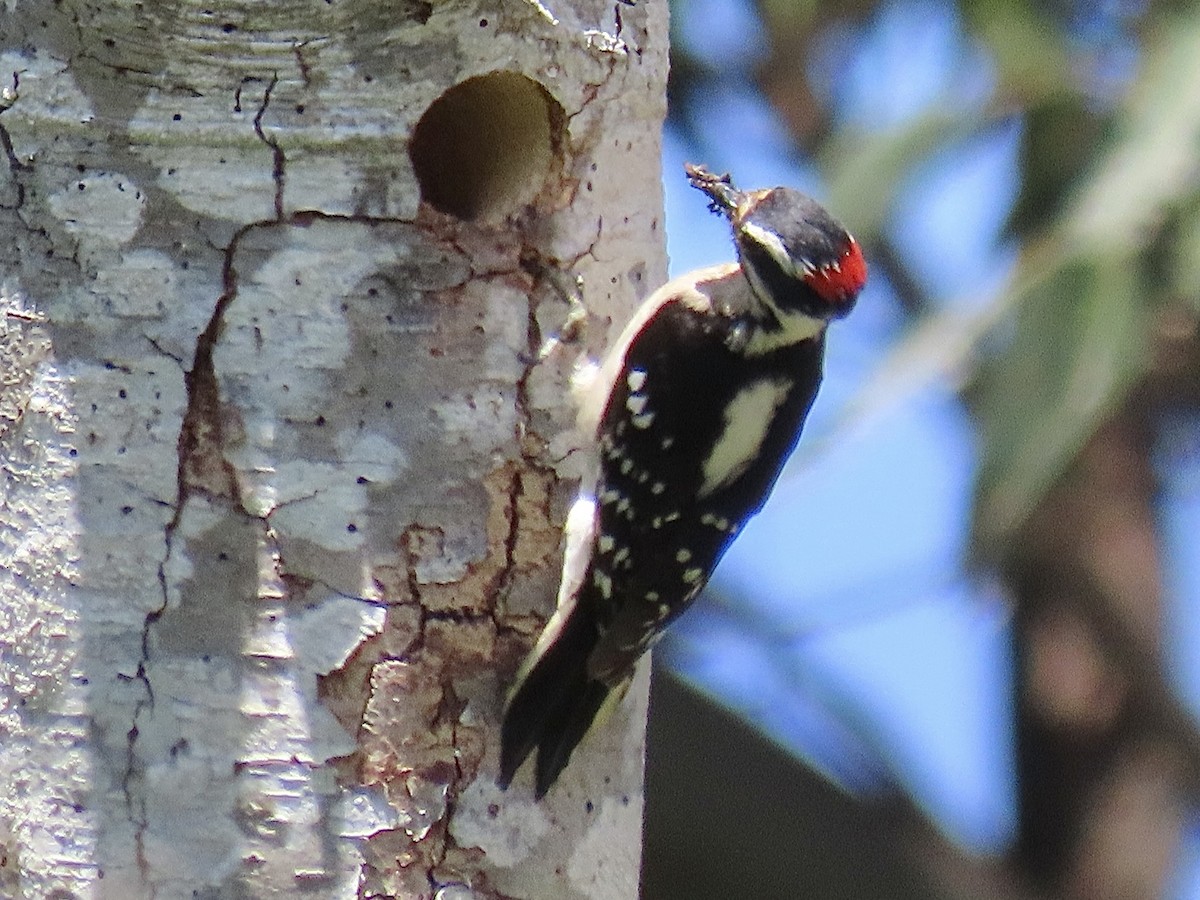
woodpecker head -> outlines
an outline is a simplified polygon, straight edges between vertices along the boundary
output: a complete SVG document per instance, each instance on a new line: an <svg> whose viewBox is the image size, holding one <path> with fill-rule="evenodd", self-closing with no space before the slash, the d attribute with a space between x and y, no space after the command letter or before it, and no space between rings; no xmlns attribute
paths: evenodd
<svg viewBox="0 0 1200 900"><path fill-rule="evenodd" d="M866 279L866 265L858 243L815 200L786 187L746 192L733 188L728 176L717 176L702 167L688 165L686 170L692 185L709 195L712 209L729 218L742 267L756 295L764 304L783 313L797 313L828 320L844 317L851 311Z"/></svg>

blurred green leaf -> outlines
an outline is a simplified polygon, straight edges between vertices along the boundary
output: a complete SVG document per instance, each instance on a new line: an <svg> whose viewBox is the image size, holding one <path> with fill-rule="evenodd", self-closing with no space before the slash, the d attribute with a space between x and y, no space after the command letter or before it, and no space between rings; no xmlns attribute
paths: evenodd
<svg viewBox="0 0 1200 900"><path fill-rule="evenodd" d="M1027 104L1040 98L1048 98L1070 90L1074 81L1062 23L1055 21L1046 8L1024 0L964 0L961 7L969 29L985 43L991 52L999 70L1000 94L1014 97Z"/></svg>
<svg viewBox="0 0 1200 900"><path fill-rule="evenodd" d="M983 458L978 480L974 530L980 549L994 548L1016 529L1062 473L1105 415L1121 401L1146 364L1147 314L1158 298L1143 274L1146 259L1171 211L1195 195L1200 162L1200 13L1192 11L1163 20L1146 39L1144 68L1116 119L1112 142L1065 212L1056 231L1064 255L1048 276L1016 299L1016 329L1008 348L979 374L977 411L983 435Z"/></svg>
<svg viewBox="0 0 1200 900"><path fill-rule="evenodd" d="M1147 317L1165 288L1195 299L1200 291L1200 155L1200 10L1167 13L1147 35L1142 73L1110 125L1086 132L1111 136L1095 154L1097 161L1069 195L1049 198L1037 211L1052 223L1041 238L1027 239L1013 284L990 302L971 304L968 312L949 309L922 320L885 360L849 410L846 425L857 425L938 379L973 380L972 397L983 437L974 526L977 548L993 554L1034 509L1107 414L1120 403L1147 363ZM835 170L832 205L859 229L879 228L901 181L936 146L976 126L975 121L934 117L847 150ZM1174 218L1175 253L1161 253L1165 223ZM981 367L975 363L988 339L1004 341ZM1059 159L1029 161L1051 179ZM1046 110L1070 108L1049 101ZM1063 138L1066 122L1052 128ZM996 326L1011 323L1010 333Z"/></svg>
<svg viewBox="0 0 1200 900"><path fill-rule="evenodd" d="M1057 219L1068 197L1079 189L1081 181L1094 165L1097 155L1103 151L1103 136L1109 120L1081 96L1064 94L1031 106L1026 112L1021 134L1020 161L1020 192L1008 217L1006 230L1011 236L1024 237L1041 231Z"/></svg>
<svg viewBox="0 0 1200 900"><path fill-rule="evenodd" d="M914 170L926 162L930 154L949 143L974 132L980 123L974 116L935 114L915 118L902 126L885 132L841 132L827 143L822 153L823 170L826 176L829 193L829 205L860 239L880 233L889 214L897 192Z"/></svg>
<svg viewBox="0 0 1200 900"><path fill-rule="evenodd" d="M1176 242L1173 255L1172 277L1168 288L1187 302L1195 309L1200 311L1200 206L1193 206L1181 218L1178 224Z"/></svg>
<svg viewBox="0 0 1200 900"><path fill-rule="evenodd" d="M983 438L983 453L977 483L975 530L976 545L987 554L1018 527L1068 465L1082 445L1140 373L1144 362L1145 306L1135 264L1129 257L1105 256L1068 258L1018 298L1015 331L1005 352L980 369L975 385L976 410Z"/></svg>
<svg viewBox="0 0 1200 900"><path fill-rule="evenodd" d="M1188 13L1161 19L1146 39L1144 68L1118 116L1115 140L1094 175L1087 182L1068 216L1068 235L1080 246L1102 247L1110 252L1146 245L1171 208L1200 187L1200 11L1191 8Z"/></svg>
<svg viewBox="0 0 1200 900"><path fill-rule="evenodd" d="M812 24L819 21L822 10L820 0L759 0L758 6L760 14L771 34L795 33L803 29L811 28Z"/></svg>

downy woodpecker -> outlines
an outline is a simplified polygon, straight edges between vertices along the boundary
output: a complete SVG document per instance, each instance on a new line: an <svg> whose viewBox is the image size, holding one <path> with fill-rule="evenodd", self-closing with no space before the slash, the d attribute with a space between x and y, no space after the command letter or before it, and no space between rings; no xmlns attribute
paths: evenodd
<svg viewBox="0 0 1200 900"><path fill-rule="evenodd" d="M499 784L506 788L527 756L537 747L536 797L544 796L607 701L619 701L640 657L693 601L746 521L760 510L797 441L820 382L827 324L849 313L866 279L866 265L857 241L812 199L786 187L742 192L728 178L691 165L685 167L690 183L709 197L711 209L729 219L739 262L711 266L678 277L651 294L581 390L580 423L598 458L593 484L585 484L567 519L565 557L556 610L519 674L502 723Z"/></svg>

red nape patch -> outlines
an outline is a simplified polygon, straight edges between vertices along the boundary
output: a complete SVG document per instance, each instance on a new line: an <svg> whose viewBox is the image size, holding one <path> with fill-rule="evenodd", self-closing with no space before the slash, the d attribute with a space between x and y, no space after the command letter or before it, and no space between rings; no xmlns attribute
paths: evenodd
<svg viewBox="0 0 1200 900"><path fill-rule="evenodd" d="M806 283L823 299L830 303L839 304L854 300L865 284L867 273L866 263L859 246L854 239L850 238L838 262L823 267L805 276Z"/></svg>

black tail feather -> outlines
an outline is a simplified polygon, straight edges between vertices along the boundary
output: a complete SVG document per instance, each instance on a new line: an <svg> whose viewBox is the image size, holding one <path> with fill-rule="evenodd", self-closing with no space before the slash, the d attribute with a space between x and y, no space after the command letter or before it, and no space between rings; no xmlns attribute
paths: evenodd
<svg viewBox="0 0 1200 900"><path fill-rule="evenodd" d="M610 691L607 685L597 681L588 681L579 692L571 694L558 708L553 722L549 722L538 748L535 796L539 800L546 794L567 764L574 749L587 733Z"/></svg>
<svg viewBox="0 0 1200 900"><path fill-rule="evenodd" d="M582 740L610 690L607 685L589 678L587 670L588 659L597 642L599 635L593 616L577 606L570 614L553 641L545 648L515 692L507 707L501 733L500 772L497 782L503 788L507 788L521 765L534 749L538 748L535 793L539 799L546 793L566 765L575 746Z"/></svg>

